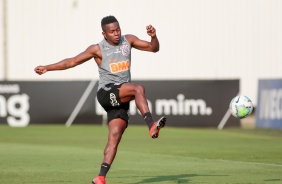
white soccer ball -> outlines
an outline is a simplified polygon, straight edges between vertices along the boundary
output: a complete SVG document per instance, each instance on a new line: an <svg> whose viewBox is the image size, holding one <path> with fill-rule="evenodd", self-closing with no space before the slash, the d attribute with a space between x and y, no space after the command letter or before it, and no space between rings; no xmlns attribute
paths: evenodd
<svg viewBox="0 0 282 184"><path fill-rule="evenodd" d="M229 108L231 112L232 115L237 118L240 119L244 118L251 114L253 110L253 106L252 101L246 96L242 95L234 97L232 100L231 100Z"/></svg>

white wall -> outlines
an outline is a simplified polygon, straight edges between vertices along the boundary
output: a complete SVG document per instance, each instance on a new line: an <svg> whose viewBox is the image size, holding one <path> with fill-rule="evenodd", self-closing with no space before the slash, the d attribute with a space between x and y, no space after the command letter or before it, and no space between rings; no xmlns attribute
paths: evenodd
<svg viewBox="0 0 282 184"><path fill-rule="evenodd" d="M118 1L110 0L50 0L46 1L30 0L8 0L8 64L8 80L65 80L98 79L97 68L93 60L71 70L60 72L52 72L42 76L35 75L33 70L36 65L52 63L77 54L85 49L91 44L99 42L102 38L100 24L101 18L108 15L115 15L119 21L124 34L128 33L134 34L143 39L149 40L145 28L149 23L156 27L161 46L160 52L155 54L137 51L133 50L132 76L134 80L141 79L241 79L241 93L249 96L256 104L257 82L259 78L282 78L282 0L177 0L173 1L155 0L122 0Z"/></svg>
<svg viewBox="0 0 282 184"><path fill-rule="evenodd" d="M1 11L0 16L0 80L3 80L4 78L4 34L3 23L4 25L3 20L3 0L1 0L0 3L0 13Z"/></svg>

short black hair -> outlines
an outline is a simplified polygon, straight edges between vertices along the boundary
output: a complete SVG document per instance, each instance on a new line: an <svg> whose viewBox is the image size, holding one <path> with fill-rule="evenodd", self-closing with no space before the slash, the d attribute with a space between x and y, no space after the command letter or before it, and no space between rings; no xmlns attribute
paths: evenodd
<svg viewBox="0 0 282 184"><path fill-rule="evenodd" d="M103 18L102 17L101 24L102 29L104 32L104 26L111 23L118 22L118 21L114 16L110 15L111 16L107 16Z"/></svg>

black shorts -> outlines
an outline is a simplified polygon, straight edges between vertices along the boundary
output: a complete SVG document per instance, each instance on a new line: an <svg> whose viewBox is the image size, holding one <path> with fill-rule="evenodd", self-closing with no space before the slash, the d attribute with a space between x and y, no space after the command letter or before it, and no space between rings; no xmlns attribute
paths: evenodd
<svg viewBox="0 0 282 184"><path fill-rule="evenodd" d="M117 84L119 85L113 84L112 83L107 85L103 88L99 89L97 93L97 97L98 101L105 110L107 113L108 123L112 120L118 118L124 119L127 123L128 125L129 117L128 113L129 109L129 102L125 103L122 103L119 96L119 89L117 88L120 88L122 84Z"/></svg>

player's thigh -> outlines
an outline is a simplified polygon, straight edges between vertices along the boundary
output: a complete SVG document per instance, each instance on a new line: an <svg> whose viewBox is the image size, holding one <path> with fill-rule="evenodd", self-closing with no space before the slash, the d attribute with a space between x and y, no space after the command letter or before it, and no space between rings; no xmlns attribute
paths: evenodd
<svg viewBox="0 0 282 184"><path fill-rule="evenodd" d="M127 127L128 123L125 119L119 118L114 118L116 119L112 119L108 124L109 130L109 136L115 139L120 139L122 135Z"/></svg>
<svg viewBox="0 0 282 184"><path fill-rule="evenodd" d="M130 83L124 83L124 85L123 83L119 89L119 96L122 102L128 102L134 99L137 92L138 93L144 93L145 90L143 86L138 84Z"/></svg>

